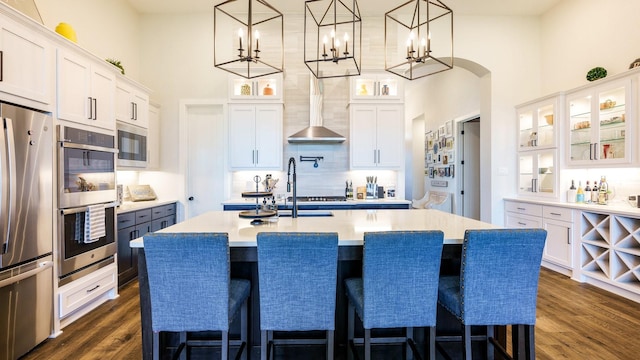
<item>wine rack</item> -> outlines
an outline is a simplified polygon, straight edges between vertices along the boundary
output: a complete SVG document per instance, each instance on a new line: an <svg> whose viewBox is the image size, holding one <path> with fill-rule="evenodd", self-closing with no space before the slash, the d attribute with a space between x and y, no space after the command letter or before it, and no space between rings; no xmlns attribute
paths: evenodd
<svg viewBox="0 0 640 360"><path fill-rule="evenodd" d="M581 268L582 274L614 285L635 293L640 293L640 219L624 216L586 212L582 212L580 228L581 242Z"/></svg>

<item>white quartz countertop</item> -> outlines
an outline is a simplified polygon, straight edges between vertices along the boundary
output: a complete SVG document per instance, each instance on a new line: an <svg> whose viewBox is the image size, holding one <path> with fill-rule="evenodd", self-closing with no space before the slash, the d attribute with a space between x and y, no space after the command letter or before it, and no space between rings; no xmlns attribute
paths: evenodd
<svg viewBox="0 0 640 360"><path fill-rule="evenodd" d="M177 202L177 200L152 200L150 201L137 201L139 202L124 201L117 209L117 214L121 214L134 211L141 210L158 206L166 205Z"/></svg>
<svg viewBox="0 0 640 360"><path fill-rule="evenodd" d="M515 201L542 205L564 207L584 211L589 211L599 213L605 213L612 214L635 217L640 217L640 208L634 207L624 200L616 199L612 201L608 205L604 205L580 203L572 203L555 201L524 198L505 198L504 201Z"/></svg>
<svg viewBox="0 0 640 360"><path fill-rule="evenodd" d="M466 229L483 229L500 228L494 225L432 209L400 209L398 210L332 210L333 216L311 217L280 217L261 225L250 225L252 219L240 218L238 211L212 211L190 219L161 230L159 232L175 233L192 232L225 232L229 234L230 247L256 247L256 235L260 232L338 232L340 246L362 245L364 232L403 230L440 230L444 232L445 244L452 244L461 243ZM134 248L143 248L143 237L131 241L130 246ZM310 210L304 212L309 213L314 212Z"/></svg>

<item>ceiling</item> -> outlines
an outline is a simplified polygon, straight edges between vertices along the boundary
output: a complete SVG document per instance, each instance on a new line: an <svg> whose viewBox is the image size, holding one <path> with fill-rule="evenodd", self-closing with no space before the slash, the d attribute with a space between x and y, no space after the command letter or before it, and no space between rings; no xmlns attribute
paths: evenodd
<svg viewBox="0 0 640 360"><path fill-rule="evenodd" d="M440 0L452 9L454 14L468 15L541 15L563 0ZM128 0L131 5L141 13L184 13L213 11L213 6L223 2L223 0ZM386 12L409 0L360 0L358 3L362 16L381 16ZM270 4L285 14L304 14L303 0L265 0ZM290 6L295 1L300 6Z"/></svg>

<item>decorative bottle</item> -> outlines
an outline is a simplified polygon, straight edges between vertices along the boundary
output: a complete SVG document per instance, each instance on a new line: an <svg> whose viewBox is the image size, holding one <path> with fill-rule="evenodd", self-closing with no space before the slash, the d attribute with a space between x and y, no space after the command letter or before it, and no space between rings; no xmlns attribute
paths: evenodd
<svg viewBox="0 0 640 360"><path fill-rule="evenodd" d="M597 181L594 181L594 185L591 192L590 197L591 195L591 203L596 204L598 203L598 197L599 189L597 185Z"/></svg>
<svg viewBox="0 0 640 360"><path fill-rule="evenodd" d="M567 202L571 203L575 203L576 201L577 195L577 191L575 185L574 180L571 181L571 186L567 192Z"/></svg>
<svg viewBox="0 0 640 360"><path fill-rule="evenodd" d="M581 185L581 181L579 181L579 184L576 195L576 202L579 203L583 203L585 202L584 191Z"/></svg>
<svg viewBox="0 0 640 360"><path fill-rule="evenodd" d="M601 178L598 195L598 204L602 205L606 205L608 202L608 185L606 181L606 177L602 176Z"/></svg>
<svg viewBox="0 0 640 360"><path fill-rule="evenodd" d="M586 203L590 203L591 201L591 190L590 183L587 179L586 184L586 186L584 190L584 202Z"/></svg>

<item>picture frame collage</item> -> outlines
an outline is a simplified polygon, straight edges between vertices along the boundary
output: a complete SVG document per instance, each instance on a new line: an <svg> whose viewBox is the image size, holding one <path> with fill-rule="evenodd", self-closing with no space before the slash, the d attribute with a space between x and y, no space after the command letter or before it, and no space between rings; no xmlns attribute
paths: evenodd
<svg viewBox="0 0 640 360"><path fill-rule="evenodd" d="M425 174L432 178L440 177L441 178L448 177L453 178L455 173L455 144L453 128L454 124L453 120L449 120L435 130L426 132L425 137Z"/></svg>

